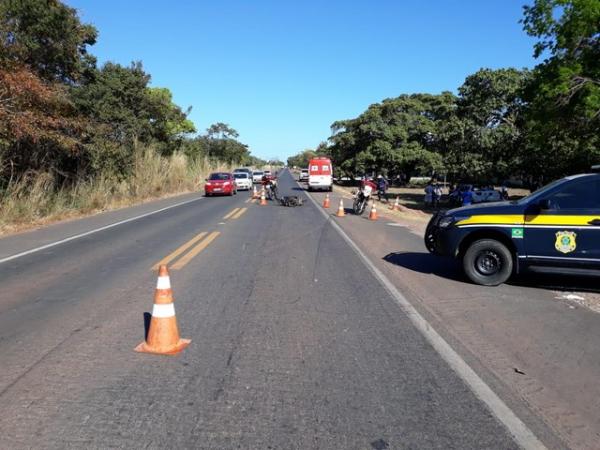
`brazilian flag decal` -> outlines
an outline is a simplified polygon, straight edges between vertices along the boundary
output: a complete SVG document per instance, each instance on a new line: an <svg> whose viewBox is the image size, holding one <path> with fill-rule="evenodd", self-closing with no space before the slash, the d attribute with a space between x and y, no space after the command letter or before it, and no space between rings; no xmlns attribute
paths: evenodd
<svg viewBox="0 0 600 450"><path fill-rule="evenodd" d="M524 229L522 228L512 228L512 232L511 234L513 239L523 239L524 235Z"/></svg>

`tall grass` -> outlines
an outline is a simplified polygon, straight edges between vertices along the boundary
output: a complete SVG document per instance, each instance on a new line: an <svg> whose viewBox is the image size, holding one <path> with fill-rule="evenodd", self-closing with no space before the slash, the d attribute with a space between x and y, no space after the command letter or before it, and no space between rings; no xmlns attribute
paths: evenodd
<svg viewBox="0 0 600 450"><path fill-rule="evenodd" d="M120 180L110 175L100 175L92 180L79 182L69 187L57 190L54 177L48 173L34 173L10 183L6 189L0 192L0 233L7 233L66 218L129 205L174 194L199 190L209 172L219 170L230 170L227 165L214 163L206 159L195 161L189 160L184 154L176 153L169 157L163 157L151 149L140 153L134 160L131 173L127 178Z"/></svg>

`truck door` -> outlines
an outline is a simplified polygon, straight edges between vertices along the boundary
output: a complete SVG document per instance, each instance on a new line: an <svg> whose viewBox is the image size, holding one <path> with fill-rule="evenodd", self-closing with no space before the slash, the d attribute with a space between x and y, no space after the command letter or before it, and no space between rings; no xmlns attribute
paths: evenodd
<svg viewBox="0 0 600 450"><path fill-rule="evenodd" d="M545 208L527 212L525 218L524 242L528 261L560 266L580 266L592 268L600 267L600 180L596 178L572 182L567 184L561 189L548 194L541 202Z"/></svg>

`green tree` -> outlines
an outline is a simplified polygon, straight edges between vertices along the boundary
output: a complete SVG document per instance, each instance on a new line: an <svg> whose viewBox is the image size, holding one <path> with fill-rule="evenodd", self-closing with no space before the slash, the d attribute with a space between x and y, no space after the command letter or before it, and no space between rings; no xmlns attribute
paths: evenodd
<svg viewBox="0 0 600 450"><path fill-rule="evenodd" d="M307 168L310 159L314 158L318 154L313 150L307 149L295 155L288 158L287 161L288 165L292 167Z"/></svg>
<svg viewBox="0 0 600 450"><path fill-rule="evenodd" d="M517 174L514 170L521 165L523 154L523 137L520 125L524 106L522 91L529 78L529 71L509 68L496 70L482 69L466 78L465 82L458 90L456 115L450 118L442 126L447 144L444 156L444 169L450 178L455 180L460 179L474 181L489 181L493 179L501 180Z"/></svg>
<svg viewBox="0 0 600 450"><path fill-rule="evenodd" d="M539 38L534 48L534 57L545 57L544 61L535 68L532 80L525 92L525 98L529 103L524 129L528 136L526 157L523 163L536 178L551 178L578 171L589 170L589 165L600 161L600 60L600 2L596 0L535 0L532 6L524 6L524 17L522 21L525 31L531 36Z"/></svg>
<svg viewBox="0 0 600 450"><path fill-rule="evenodd" d="M0 5L0 62L5 64L10 63L25 64L45 80L71 82L79 80L95 68L95 58L87 52L87 47L96 43L97 30L91 25L81 23L76 10L65 5L57 0L1 0Z"/></svg>
<svg viewBox="0 0 600 450"><path fill-rule="evenodd" d="M404 95L372 105L356 119L335 122L332 127L331 145L328 149L331 153L335 165L344 173L350 175L372 171L392 173L403 172L410 175L419 174L432 174L442 168L442 155L445 149L442 132L442 124L455 113L455 96L447 91L439 95L423 94Z"/></svg>

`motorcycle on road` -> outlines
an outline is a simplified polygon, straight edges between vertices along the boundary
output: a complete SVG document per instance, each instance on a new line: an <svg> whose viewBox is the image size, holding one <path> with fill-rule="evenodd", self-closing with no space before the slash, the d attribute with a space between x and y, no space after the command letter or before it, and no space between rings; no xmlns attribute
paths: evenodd
<svg viewBox="0 0 600 450"><path fill-rule="evenodd" d="M356 195L354 201L353 206L353 210L356 215L361 215L365 210L372 193L373 189L370 185L363 185L360 189Z"/></svg>

